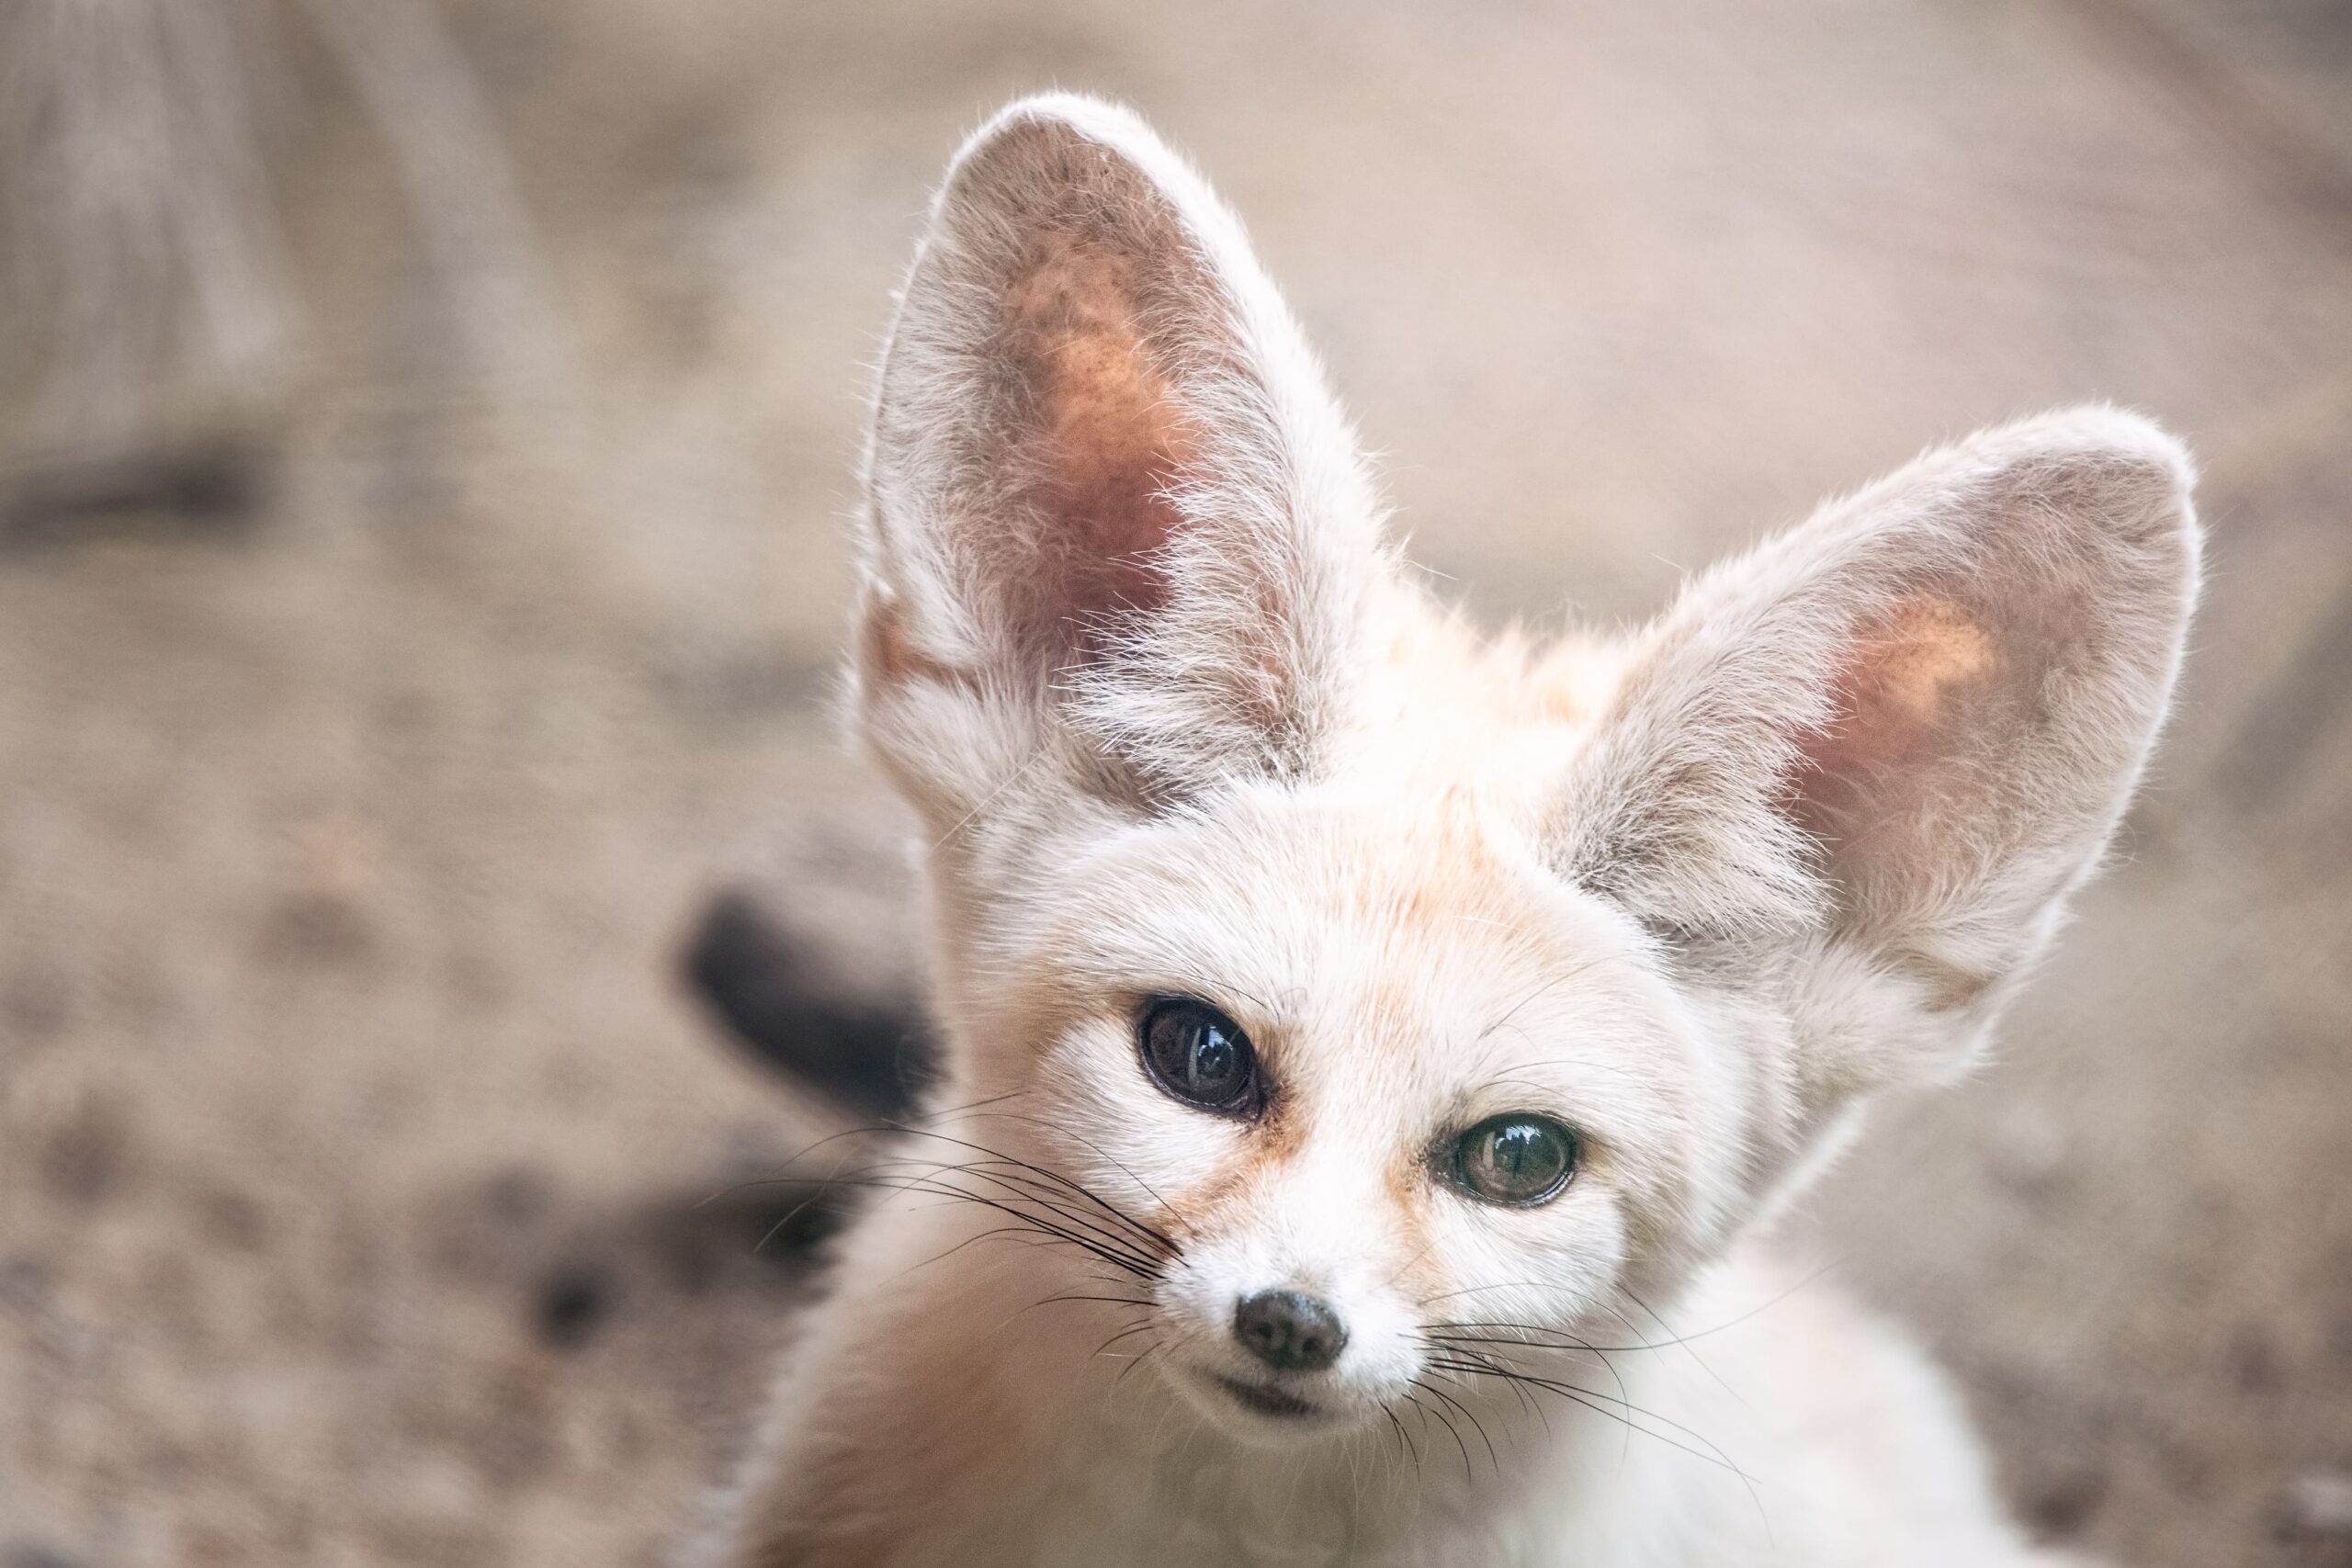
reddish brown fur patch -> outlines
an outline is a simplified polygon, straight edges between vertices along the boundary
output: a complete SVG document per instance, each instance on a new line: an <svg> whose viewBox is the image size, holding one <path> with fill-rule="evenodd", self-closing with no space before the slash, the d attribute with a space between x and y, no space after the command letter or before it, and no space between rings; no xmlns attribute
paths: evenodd
<svg viewBox="0 0 2352 1568"><path fill-rule="evenodd" d="M1093 618L1157 606L1166 589L1148 558L1165 543L1181 517L1159 492L1187 456L1189 442L1170 389L1138 324L1136 263L1064 228L1042 234L1033 262L1012 280L1005 298L1006 351L1030 388L1037 432L1029 462L1043 525L1041 560L1047 602L1060 611L1062 637L1081 646Z"/></svg>
<svg viewBox="0 0 2352 1568"><path fill-rule="evenodd" d="M1296 1089L1278 1087L1262 1117L1249 1127L1241 1155L1198 1187L1182 1195L1180 1213L1172 1213L1160 1227L1180 1237L1203 1234L1219 1211L1248 1201L1250 1194L1304 1150L1313 1118L1298 1101Z"/></svg>
<svg viewBox="0 0 2352 1568"><path fill-rule="evenodd" d="M1923 955L1910 954L1902 957L1903 967L1918 976L1928 988L1924 1005L1931 1013L1961 1010L1977 1002L1993 987L1995 977Z"/></svg>
<svg viewBox="0 0 2352 1568"><path fill-rule="evenodd" d="M884 685L897 685L912 679L942 683L971 684L970 672L946 665L917 649L904 634L902 607L893 599L877 595L869 601L862 630L863 645L861 662L869 678Z"/></svg>
<svg viewBox="0 0 2352 1568"><path fill-rule="evenodd" d="M1563 724L1581 724L1589 716L1589 710L1579 695L1570 687L1564 685L1539 687L1535 692L1536 712L1540 717L1550 722Z"/></svg>
<svg viewBox="0 0 2352 1568"><path fill-rule="evenodd" d="M1858 804L1860 794L1891 769L1908 769L1931 761L1949 750L1962 731L1962 712L2007 676L2008 660L1994 633L1950 599L1922 593L1906 597L1859 637L1836 686L1838 714L1826 733L1806 738L1800 746L1809 768L1796 782L1798 814L1811 830L1836 839L1845 815ZM1887 803L1881 802L1871 815L1884 819Z"/></svg>
<svg viewBox="0 0 2352 1568"><path fill-rule="evenodd" d="M1395 1285L1410 1299L1427 1299L1437 1295L1451 1282L1434 1262L1437 1249L1428 1210L1432 1191L1431 1177L1426 1163L1418 1156L1408 1156L1389 1165L1385 1182L1390 1198L1396 1249L1406 1259L1395 1275Z"/></svg>
<svg viewBox="0 0 2352 1568"><path fill-rule="evenodd" d="M1958 606L1945 600L1917 596L1903 603L1876 635L1866 640L1860 662L1864 672L1857 696L1864 723L1897 724L1917 732L1939 728L1954 693L1998 675L2002 657L1991 636Z"/></svg>

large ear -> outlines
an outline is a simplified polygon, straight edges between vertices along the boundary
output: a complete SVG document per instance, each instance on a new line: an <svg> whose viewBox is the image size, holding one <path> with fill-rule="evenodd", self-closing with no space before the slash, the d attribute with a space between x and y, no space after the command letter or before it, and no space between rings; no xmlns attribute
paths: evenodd
<svg viewBox="0 0 2352 1568"><path fill-rule="evenodd" d="M1374 561L1375 503L1353 440L1289 313L1253 260L1238 221L1193 171L1129 112L1091 100L1057 95L1017 102L978 132L955 159L908 278L880 378L869 462L868 577L857 675L865 731L926 812L958 821L1044 760L1102 795L1144 806L1183 798L1235 774L1311 773L1341 708L1361 599Z"/></svg>
<svg viewBox="0 0 2352 1568"><path fill-rule="evenodd" d="M1817 988L1824 962L1839 968L1839 1007L1860 1008L1855 984L1870 985L1895 1043L1846 1040L1883 1058L1813 1066L1849 1083L1964 1061L2010 987L2054 930L2064 899L2094 869L2132 789L2168 703L2199 581L2190 467L2182 447L2143 419L2088 407L2014 424L1932 454L1696 581L1656 628L1573 773L1556 833L1564 868L1715 961Z"/></svg>

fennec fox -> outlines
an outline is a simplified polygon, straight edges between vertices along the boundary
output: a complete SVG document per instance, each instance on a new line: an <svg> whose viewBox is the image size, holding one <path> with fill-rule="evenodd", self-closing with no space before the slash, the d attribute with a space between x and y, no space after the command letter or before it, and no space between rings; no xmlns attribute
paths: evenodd
<svg viewBox="0 0 2352 1568"><path fill-rule="evenodd" d="M1350 428L1237 220L1191 168L1124 109L1060 95L1006 108L956 157L905 284L874 408L854 679L861 734L922 823L945 1076L925 1122L843 1179L888 1190L848 1235L832 1294L801 1336L718 1551L734 1568L1314 1563L1977 1568L2040 1560L1999 1510L1951 1395L1918 1354L1864 1313L1778 1267L1751 1232L1833 1153L1874 1097L1966 1069L2103 852L2167 706L2199 575L2186 454L2149 423L2098 406L2024 421L1930 454L1692 582L1661 620L1622 640L1483 639L1423 595L1379 538L1380 504Z"/></svg>

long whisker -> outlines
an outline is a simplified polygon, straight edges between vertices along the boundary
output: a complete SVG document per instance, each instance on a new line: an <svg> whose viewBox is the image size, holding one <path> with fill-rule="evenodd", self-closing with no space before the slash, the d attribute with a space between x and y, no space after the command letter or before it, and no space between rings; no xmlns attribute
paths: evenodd
<svg viewBox="0 0 2352 1568"><path fill-rule="evenodd" d="M1817 1280L1834 1265L1826 1263L1756 1307L1710 1327L1656 1339L1646 1339L1629 1345L1595 1345L1579 1343L1571 1348L1616 1353L1668 1348L1719 1334L1746 1323L1780 1303ZM1433 1328L1504 1329L1543 1335L1558 1333L1547 1325L1527 1325L1494 1320L1482 1320L1458 1323L1439 1323L1427 1325ZM1524 1287L1502 1285L1472 1287L1428 1298L1419 1303L1424 1307L1442 1300L1479 1291Z"/></svg>
<svg viewBox="0 0 2352 1568"><path fill-rule="evenodd" d="M918 1177L901 1178L874 1177L850 1179L835 1179L842 1185L972 1202L1000 1213L1040 1234L1061 1240L1136 1278L1156 1278L1164 1259L1148 1257L1106 1243L1086 1232L1058 1224L1015 1201L985 1195L944 1181Z"/></svg>
<svg viewBox="0 0 2352 1568"><path fill-rule="evenodd" d="M1149 1302L1131 1297L1089 1294L1069 1293L1046 1297L1036 1303L1032 1307L1064 1303L1090 1302L1119 1304L1149 1309L1155 1304Z"/></svg>
<svg viewBox="0 0 2352 1568"><path fill-rule="evenodd" d="M1176 1246L1172 1239L1118 1207L1088 1187L1057 1171L1040 1166L977 1142L922 1128L910 1127L899 1129L911 1135L945 1143L989 1157L1037 1177L1093 1205L1109 1217L1173 1252ZM995 1112L1009 1119L1034 1120L1008 1112Z"/></svg>
<svg viewBox="0 0 2352 1568"><path fill-rule="evenodd" d="M877 1162L857 1174L890 1174L908 1167L922 1172L927 1179L943 1179L948 1173L966 1174L988 1182L1017 1200L1035 1202L1074 1228L1087 1232L1105 1243L1143 1257L1159 1256L1162 1261L1174 1252L1157 1233L1119 1214L1125 1229L1103 1225L1094 1211L1076 1212L1059 1198L1059 1185L1046 1186L1015 1164L1010 1170L1000 1168L1012 1163L1001 1160L974 1161L925 1161L910 1158Z"/></svg>
<svg viewBox="0 0 2352 1568"><path fill-rule="evenodd" d="M981 1204L1043 1235L1065 1242L1136 1278L1155 1277L1180 1250L1172 1238L1066 1174L982 1144L924 1128L898 1126L884 1130L944 1145L980 1158L930 1160L913 1155L876 1161L851 1173L835 1173L819 1187L867 1187ZM797 1209L761 1241L763 1247L798 1213ZM813 1147L851 1134L838 1134Z"/></svg>
<svg viewBox="0 0 2352 1568"><path fill-rule="evenodd" d="M1035 1246L1053 1242L1058 1238L1041 1231L1035 1225L1025 1224L993 1227L965 1238L904 1270L901 1274L910 1274L929 1267L979 1243L993 1240L1018 1241Z"/></svg>
<svg viewBox="0 0 2352 1568"><path fill-rule="evenodd" d="M978 1143L919 1126L887 1122L877 1125L842 1130L813 1142L793 1157L796 1163L829 1145L859 1136L890 1134L934 1140L983 1156L997 1169L978 1169L982 1162L938 1162L937 1169L963 1170L1008 1190L1020 1189L1018 1200L1050 1208L1065 1228L1094 1231L1094 1240L1157 1268L1180 1252L1173 1239L1065 1174ZM764 1247L831 1185L861 1185L836 1175L818 1180L816 1190L775 1224L755 1247ZM1087 1220L1048 1197L1047 1188L1090 1205L1094 1214ZM722 1190L714 1199L741 1190L796 1179L781 1178L740 1183ZM935 1195L984 1201L975 1193L933 1190ZM971 1102L974 1107L999 1103L1014 1096L1000 1095ZM1148 1192L1148 1185L1122 1165L1120 1168ZM1115 1234L1105 1233L1100 1222L1106 1220L1117 1228Z"/></svg>
<svg viewBox="0 0 2352 1568"><path fill-rule="evenodd" d="M1465 1482L1472 1480L1473 1471L1469 1451L1458 1429L1444 1414L1425 1404L1408 1392L1405 1396L1408 1403L1421 1412L1424 1421L1433 1417L1444 1425L1460 1448L1464 1463Z"/></svg>
<svg viewBox="0 0 2352 1568"><path fill-rule="evenodd" d="M1511 1371L1499 1352L1526 1349L1591 1354L1616 1385L1621 1399L1628 1393L1624 1381L1608 1354L1600 1348L1564 1337L1555 1342L1505 1336L1481 1335L1433 1328L1422 1330L1423 1340L1453 1355L1494 1365L1498 1371Z"/></svg>
<svg viewBox="0 0 2352 1568"><path fill-rule="evenodd" d="M1115 1391L1119 1384L1137 1368L1166 1348L1166 1341L1159 1341L1128 1362L1114 1378L1110 1386L1112 1391Z"/></svg>
<svg viewBox="0 0 2352 1568"><path fill-rule="evenodd" d="M1423 1382L1420 1385L1469 1420L1489 1452L1490 1462L1498 1477L1500 1473L1499 1458L1488 1435L1474 1412L1432 1382ZM1433 1361L1429 1365L1442 1370L1452 1370Z"/></svg>
<svg viewBox="0 0 2352 1568"><path fill-rule="evenodd" d="M933 1196L981 1204L1102 1255L1114 1254L1137 1267L1150 1269L1162 1260L1129 1245L1125 1240L1071 1215L1068 1210L1012 1188L1002 1197L957 1186L945 1179L945 1171L904 1175L886 1168L865 1177L839 1179L841 1184ZM1049 1223L1023 1203L1030 1203L1054 1218Z"/></svg>
<svg viewBox="0 0 2352 1568"><path fill-rule="evenodd" d="M1090 1353L1090 1359L1102 1356L1114 1345L1136 1335L1150 1331L1154 1325L1148 1320L1124 1329L1104 1341Z"/></svg>
<svg viewBox="0 0 2352 1568"><path fill-rule="evenodd" d="M1745 1405L1745 1401L1732 1386L1703 1359L1688 1338L1679 1338L1676 1342L1685 1354L1713 1380L1736 1401ZM1630 1287L1620 1285L1620 1292L1639 1306L1651 1321L1669 1335L1675 1334L1671 1325Z"/></svg>
<svg viewBox="0 0 2352 1568"><path fill-rule="evenodd" d="M1047 1122L1045 1118L1020 1112L997 1111L974 1113L987 1115L996 1119L1012 1120L1051 1128L1058 1135L1072 1138L1117 1168L1165 1211L1170 1207L1166 1200L1148 1182L1124 1162L1110 1155L1097 1144L1060 1124Z"/></svg>
<svg viewBox="0 0 2352 1568"><path fill-rule="evenodd" d="M1401 1444L1400 1454L1409 1454L1413 1461L1417 1478L1420 1469L1420 1455L1417 1445L1413 1443L1401 1419L1393 1409L1384 1404L1381 1408L1392 1426Z"/></svg>
<svg viewBox="0 0 2352 1568"><path fill-rule="evenodd" d="M1753 1480L1717 1445L1691 1428L1657 1413L1563 1381L1469 1362L1431 1359L1430 1366L1443 1370L1522 1382L1532 1387L1554 1393L1633 1427L1635 1431L1722 1468L1753 1484ZM1691 1438L1687 1444L1634 1422L1636 1416Z"/></svg>
<svg viewBox="0 0 2352 1568"><path fill-rule="evenodd" d="M1467 1348L1463 1342L1424 1335L1425 1341L1447 1354L1464 1359L1475 1361L1498 1372L1509 1371L1497 1357L1489 1353ZM1513 1382L1512 1389L1523 1406L1538 1417L1550 1436L1548 1416L1540 1404L1532 1399L1521 1386Z"/></svg>

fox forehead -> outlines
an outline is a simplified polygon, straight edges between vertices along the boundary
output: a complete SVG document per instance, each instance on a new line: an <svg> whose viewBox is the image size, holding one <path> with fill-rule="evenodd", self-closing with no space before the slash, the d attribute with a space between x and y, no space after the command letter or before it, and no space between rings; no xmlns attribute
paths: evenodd
<svg viewBox="0 0 2352 1568"><path fill-rule="evenodd" d="M1560 782L1623 677L1628 650L1619 640L1578 633L1540 642L1515 626L1488 637L1408 581L1386 581L1368 593L1349 720L1331 750L1330 776L1344 787L1386 791L1395 811L1437 811L1534 824L1551 806Z"/></svg>
<svg viewBox="0 0 2352 1568"><path fill-rule="evenodd" d="M1319 776L1306 782L1238 776L1210 796L1160 816L1118 823L1074 813L1064 829L1038 831L1020 854L1040 875L990 880L1013 897L990 906L1016 944L1049 952L1060 975L1084 990L1130 991L1148 975L1168 992L1213 986L1235 1019L1274 1033L1345 1014L1365 1051L1428 1052L1434 1043L1431 1013L1446 1011L1449 1036L1498 998L1523 1010L1530 983L1566 992L1561 1005L1625 1003L1627 985L1649 975L1641 931L1614 906L1571 887L1547 864L1542 841L1566 773L1623 663L1613 646L1579 637L1537 646L1512 631L1489 640L1408 584L1390 584L1368 604L1346 720ZM1565 986L1566 969L1611 970L1589 986ZM1023 912L1023 886L1038 900Z"/></svg>

